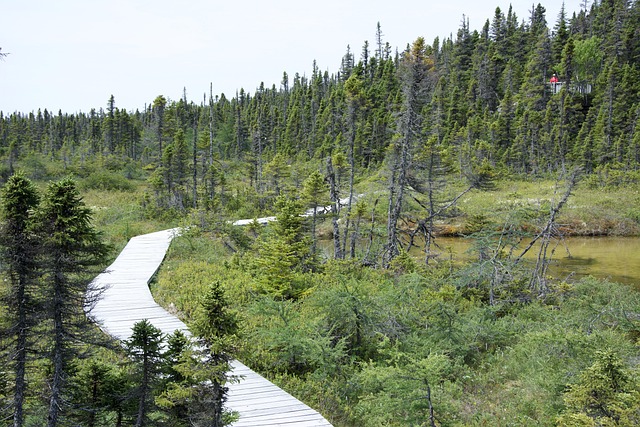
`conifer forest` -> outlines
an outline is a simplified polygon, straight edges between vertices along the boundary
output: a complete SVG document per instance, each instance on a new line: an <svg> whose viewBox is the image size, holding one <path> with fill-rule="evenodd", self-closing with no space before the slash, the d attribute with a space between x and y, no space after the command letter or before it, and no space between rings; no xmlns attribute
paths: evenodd
<svg viewBox="0 0 640 427"><path fill-rule="evenodd" d="M0 354L0 424L15 426L222 426L234 421L234 413L220 413L229 361L236 358L316 410L336 426L640 426L640 278L631 286L600 278L555 274L554 263L568 236L640 236L640 1L600 0L577 11L548 17L543 4L533 5L527 17L498 8L480 29L472 29L465 17L449 38L429 40L419 37L398 49L385 41L382 21L361 48L347 47L338 70L324 71L314 62L310 73L283 74L280 85L214 95L215 82L200 95L186 92L177 100L160 95L134 110L119 107L113 95L88 112L0 112ZM134 235L182 226L150 288L158 302L189 325L198 345L179 332L166 337L146 321L136 324L129 342L112 342L87 317L86 288ZM469 250L460 255L441 243L444 236L467 242ZM204 368L194 357L205 346L213 363ZM276 221L238 225L234 221L272 216Z"/></svg>

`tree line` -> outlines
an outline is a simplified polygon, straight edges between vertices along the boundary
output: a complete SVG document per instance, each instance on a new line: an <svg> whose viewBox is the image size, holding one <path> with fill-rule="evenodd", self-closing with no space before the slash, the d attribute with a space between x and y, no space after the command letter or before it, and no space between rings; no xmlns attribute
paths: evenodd
<svg viewBox="0 0 640 427"><path fill-rule="evenodd" d="M516 172L539 174L553 172L568 165L580 165L590 172L605 165L635 170L640 159L636 129L639 107L638 93L639 9L637 2L607 0L590 5L568 17L563 7L553 26L548 26L544 7L539 4L521 21L510 8L506 14L499 8L480 30L470 30L468 19L464 17L456 36L424 44L424 54L432 63L420 111L415 112L423 120L418 131L422 141L433 141L452 167L460 168L463 161L488 161L494 166ZM203 178L215 164L214 159L242 159L258 193L270 187L270 176L265 166L278 155L308 159L322 159L339 151L346 155L353 143L354 165L360 168L379 167L400 130L397 117L404 107L400 69L411 47L393 53L378 25L373 51L366 41L359 56L348 48L338 72L320 71L315 62L310 76L295 74L291 80L285 72L280 87L260 85L252 95L241 89L231 100L224 95L189 101L186 94L175 102L160 96L141 111L129 112L118 108L112 95L105 108L74 114L45 111L5 114L0 117L0 143L6 168L10 170L13 161L34 151L58 158L95 154L111 154L167 167L177 155L175 176L164 178L168 187L186 180L186 169L199 163L198 177ZM547 83L554 72L566 83L567 90L554 94ZM576 82L592 87L590 94L568 88Z"/></svg>

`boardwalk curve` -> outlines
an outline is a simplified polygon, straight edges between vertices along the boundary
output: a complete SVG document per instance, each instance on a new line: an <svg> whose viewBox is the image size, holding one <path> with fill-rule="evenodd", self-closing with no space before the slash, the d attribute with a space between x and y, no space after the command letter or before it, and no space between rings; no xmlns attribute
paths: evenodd
<svg viewBox="0 0 640 427"><path fill-rule="evenodd" d="M171 334L177 329L189 334L187 326L176 317L157 304L153 298L148 286L149 282L160 266L172 240L178 234L178 229L169 229L132 238L114 262L102 273L93 280L90 289L101 289L100 297L90 312L91 317L105 333L119 340L130 339L133 325L137 322L146 319L165 334ZM229 385L229 393L226 408L239 413L239 419L231 425L234 427L267 427L271 426L298 427L323 427L332 425L317 412L238 361L233 361L231 375L240 377L241 381Z"/></svg>

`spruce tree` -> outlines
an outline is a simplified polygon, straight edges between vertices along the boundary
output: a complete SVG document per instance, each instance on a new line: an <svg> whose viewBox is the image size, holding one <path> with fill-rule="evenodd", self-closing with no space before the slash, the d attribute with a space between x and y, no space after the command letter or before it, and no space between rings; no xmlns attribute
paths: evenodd
<svg viewBox="0 0 640 427"><path fill-rule="evenodd" d="M50 401L47 425L51 427L58 425L65 406L65 396L70 363L78 354L78 343L86 340L92 326L84 312L91 309L92 301L88 301L85 296L90 279L97 272L95 268L103 264L108 248L102 243L100 235L91 224L91 210L85 206L73 180L64 179L60 181L50 184L44 197L42 206L37 215L37 224L42 253L38 260L44 273L45 292L48 297L46 313L52 322L51 336L53 340L50 361L52 365L52 376L50 380Z"/></svg>
<svg viewBox="0 0 640 427"><path fill-rule="evenodd" d="M103 424L107 414L114 390L110 387L112 372L111 366L94 357L79 366L78 371L71 379L70 384L72 399L74 403L75 410L71 417L74 421L85 427L95 427Z"/></svg>
<svg viewBox="0 0 640 427"><path fill-rule="evenodd" d="M327 173L327 177L329 184L329 194L331 202L331 212L334 249L334 259L342 259L343 257L342 246L340 242L340 232L338 222L338 217L340 206L339 195L336 185L336 176L333 165L333 161L331 156L327 156L326 163Z"/></svg>
<svg viewBox="0 0 640 427"><path fill-rule="evenodd" d="M323 177L318 171L315 171L304 181L302 190L303 196L306 202L311 206L312 212L311 239L312 239L311 256L315 258L317 242L316 228L318 212L318 208L326 203L327 195L327 187Z"/></svg>
<svg viewBox="0 0 640 427"><path fill-rule="evenodd" d="M155 98L153 105L153 111L155 116L156 126L156 132L158 143L160 158L163 154L163 139L165 115L165 110L167 102L164 96L160 95Z"/></svg>
<svg viewBox="0 0 640 427"><path fill-rule="evenodd" d="M169 349L164 355L165 363L172 363L165 372L166 383L163 393L155 400L169 416L168 425L175 426L189 425L194 426L221 427L228 424L229 415L224 408L228 390L227 383L234 378L228 375L231 360L236 347L236 334L238 330L237 314L229 308L222 285L217 281L210 284L201 300L190 328L195 336L191 342L187 342L184 336L176 333L169 340Z"/></svg>
<svg viewBox="0 0 640 427"><path fill-rule="evenodd" d="M15 341L11 362L14 372L13 427L22 427L24 420L23 408L27 386L25 377L28 350L30 341L34 338L33 328L38 320L38 308L35 281L38 271L36 257L39 245L33 234L33 214L40 200L35 187L23 174L19 173L10 178L2 190L2 222L0 226L0 267L6 272L10 287L7 294L3 299L10 318L9 329L6 333Z"/></svg>
<svg viewBox="0 0 640 427"><path fill-rule="evenodd" d="M300 289L299 273L314 268L315 264L309 261L309 240L304 234L303 225L304 219L301 215L303 209L300 201L281 196L276 200L277 216L273 227L264 239L258 241L255 258L253 262L257 285L259 290L276 298L282 298L289 299L298 297Z"/></svg>
<svg viewBox="0 0 640 427"><path fill-rule="evenodd" d="M552 51L554 65L560 62L565 45L569 39L569 32L567 28L566 21L566 16L564 3L563 3L553 30Z"/></svg>
<svg viewBox="0 0 640 427"><path fill-rule="evenodd" d="M190 407L190 418L194 421L194 425L204 425L212 427L221 427L226 424L224 415L224 404L227 398L228 387L226 385L229 379L228 374L231 368L230 363L236 347L236 337L239 327L237 315L229 306L222 284L218 281L211 283L200 303L200 309L192 328L200 349L199 361L197 368L196 378L201 378L196 389L193 403Z"/></svg>
<svg viewBox="0 0 640 427"><path fill-rule="evenodd" d="M117 110L115 106L115 101L113 95L110 96L107 106L107 114L103 122L103 133L105 142L105 146L109 153L114 153L116 145L116 116Z"/></svg>
<svg viewBox="0 0 640 427"><path fill-rule="evenodd" d="M346 222L344 230L343 241L342 254L346 254L346 245L348 232L350 227L351 211L353 203L354 193L355 166L356 162L355 157L355 145L357 129L357 117L360 105L364 102L363 82L355 71L345 83L345 92L348 104L347 120L349 129L348 128L349 149L348 156L350 169L349 182L349 196L347 200L346 213Z"/></svg>
<svg viewBox="0 0 640 427"><path fill-rule="evenodd" d="M197 383L190 371L192 363L198 363L192 358L193 346L189 337L179 330L175 330L172 334L168 336L166 350L162 356L160 389L163 391L154 400L164 412L172 426L186 426L189 413L189 399L191 395L191 390Z"/></svg>
<svg viewBox="0 0 640 427"><path fill-rule="evenodd" d="M618 354L610 349L603 351L596 351L594 363L579 374L577 382L568 386L564 397L565 405L565 410L556 420L558 426L566 427L579 425L590 426L628 426L637 425L640 420L640 386Z"/></svg>
<svg viewBox="0 0 640 427"><path fill-rule="evenodd" d="M130 357L133 359L136 366L136 374L135 374L137 385L134 395L138 402L135 427L142 427L148 424L148 414L153 405L153 392L158 382L163 361L162 349L164 338L162 332L154 326L146 319L145 319L134 324L132 332L131 338L125 342L125 347Z"/></svg>

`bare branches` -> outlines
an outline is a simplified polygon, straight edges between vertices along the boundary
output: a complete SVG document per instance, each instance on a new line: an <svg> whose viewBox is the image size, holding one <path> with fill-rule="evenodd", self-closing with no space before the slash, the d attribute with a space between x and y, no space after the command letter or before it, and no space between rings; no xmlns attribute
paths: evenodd
<svg viewBox="0 0 640 427"><path fill-rule="evenodd" d="M552 206L548 220L546 224L542 229L530 242L520 255L516 258L516 262L519 262L524 256L534 245L540 238L550 238L556 229L556 219L558 214L569 198L578 180L578 170L574 170L569 179L567 188L563 196L556 206Z"/></svg>
<svg viewBox="0 0 640 427"><path fill-rule="evenodd" d="M557 237L561 237L558 231L556 222L558 214L566 203L578 181L579 175L579 169L575 169L568 178L567 183L567 187L563 195L557 204L551 206L550 213L546 223L540 231L529 243L521 253L515 260L515 264L519 263L527 252L540 240L540 248L536 260L536 264L532 272L530 282L530 289L537 292L542 295L548 291L546 276L551 257L556 248L553 248L549 254L549 248L552 238Z"/></svg>

